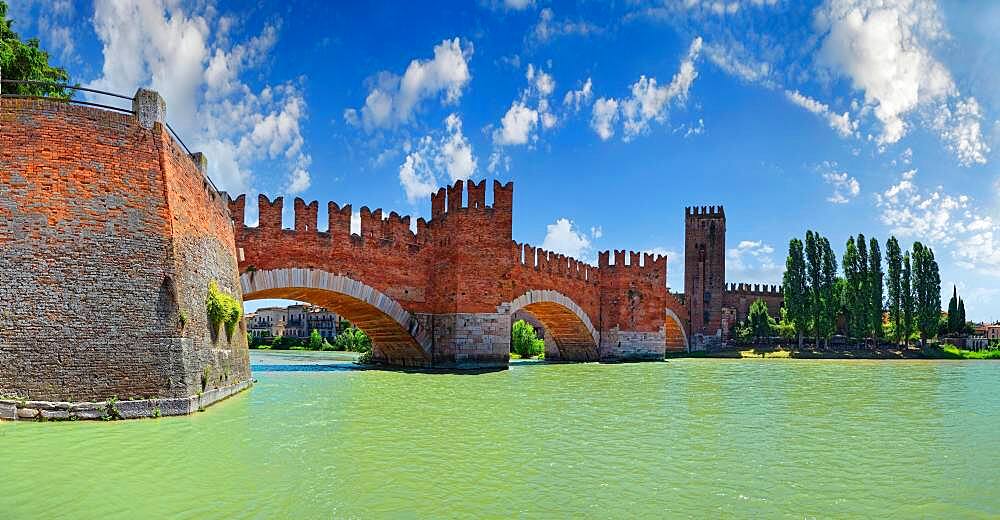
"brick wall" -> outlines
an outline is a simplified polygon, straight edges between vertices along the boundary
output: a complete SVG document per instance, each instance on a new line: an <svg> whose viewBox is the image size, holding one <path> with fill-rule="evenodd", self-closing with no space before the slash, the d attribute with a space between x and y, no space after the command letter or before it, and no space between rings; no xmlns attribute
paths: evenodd
<svg viewBox="0 0 1000 520"><path fill-rule="evenodd" d="M236 289L231 230L224 206L204 204L209 196L197 167L173 143L159 123L146 129L131 115L47 101L2 99L0 103L0 281L0 393L52 400L99 400L111 397L181 397L195 393L205 366L212 363L214 375L228 371L232 383L248 377L245 336L225 345L206 341L204 293L197 293L206 278L217 278L221 286ZM190 318L187 326L181 327L181 310Z"/></svg>

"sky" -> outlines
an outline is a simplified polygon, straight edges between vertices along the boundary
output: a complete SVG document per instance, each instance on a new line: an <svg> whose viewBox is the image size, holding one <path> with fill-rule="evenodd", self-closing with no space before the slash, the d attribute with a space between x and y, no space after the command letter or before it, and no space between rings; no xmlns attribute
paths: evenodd
<svg viewBox="0 0 1000 520"><path fill-rule="evenodd" d="M839 257L850 234L899 238L905 248L917 239L933 247L940 265L945 302L956 284L972 320L1000 320L1000 2L943 0L755 0L599 1L493 0L432 3L414 2L8 0L18 33L37 38L81 85L130 95L139 87L154 88L167 100L167 118L191 149L207 154L211 178L224 191L249 194L248 221L254 223L257 193L286 197L286 226L292 226L291 199L335 201L429 218L429 192L460 179L515 181L513 238L595 263L598 250L626 249L667 254L670 289L683 291L684 206L724 205L727 217L727 282L780 283L789 240L813 229L829 237Z"/></svg>

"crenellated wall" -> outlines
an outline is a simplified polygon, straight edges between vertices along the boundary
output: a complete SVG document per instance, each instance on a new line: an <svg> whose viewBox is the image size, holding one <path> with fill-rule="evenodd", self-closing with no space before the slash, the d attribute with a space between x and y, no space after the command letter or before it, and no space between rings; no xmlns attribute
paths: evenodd
<svg viewBox="0 0 1000 520"><path fill-rule="evenodd" d="M784 296L780 285L737 283L727 283L723 304L724 307L731 310L730 315L726 317L724 325L724 335L728 337L729 327L734 323L741 323L747 320L750 305L759 298L767 304L769 316L779 319Z"/></svg>
<svg viewBox="0 0 1000 520"><path fill-rule="evenodd" d="M203 174L204 156L189 156L168 133L162 122L163 102L155 92L139 90L134 109L139 116L44 100L0 99L0 385L0 396L14 396L43 401L102 401L108 399L191 399L203 395L228 395L226 388L244 388L250 377L246 339L239 331L231 338L208 326L205 299L210 280L238 299L240 295L233 230L225 198L213 189Z"/></svg>
<svg viewBox="0 0 1000 520"><path fill-rule="evenodd" d="M409 358L399 348L390 353L376 342L375 358L397 365L472 368L507 366L511 312L524 309L544 323L553 348L548 359L569 361L594 360L662 359L666 344L666 308L678 308L678 302L666 292L666 257L636 254L617 251L615 264L609 263L609 252L602 253L602 264L596 266L512 240L513 184L492 183L493 205L487 204L486 180L458 182L431 194L431 220L417 219L415 234L411 228L412 218L365 207L360 210L360 234L349 235L351 205L330 204L330 230L316 231L316 202L294 201L295 229L281 229L282 200L259 196L260 215L257 227L244 226L245 201L242 195L228 203L235 222L240 271L273 273L287 269L307 269L356 280L398 303L432 344L429 359L414 347ZM352 321L366 321L375 326L375 316L382 312L373 305L350 304L351 300L288 288L284 297L308 297L333 308ZM404 345L400 327L389 322L388 329L378 331L387 344ZM272 289L265 294L247 293L246 298L279 297Z"/></svg>

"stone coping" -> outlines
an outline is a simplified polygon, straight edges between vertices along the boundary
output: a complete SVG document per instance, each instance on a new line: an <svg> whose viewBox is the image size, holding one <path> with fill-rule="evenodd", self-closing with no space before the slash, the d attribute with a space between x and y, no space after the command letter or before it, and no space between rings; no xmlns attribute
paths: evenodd
<svg viewBox="0 0 1000 520"><path fill-rule="evenodd" d="M117 411L118 419L131 419L183 415L194 413L244 390L254 385L252 379L227 386L209 390L200 394L183 398L173 398L91 402L40 401L32 400L0 400L0 420L93 420L110 419L112 409Z"/></svg>

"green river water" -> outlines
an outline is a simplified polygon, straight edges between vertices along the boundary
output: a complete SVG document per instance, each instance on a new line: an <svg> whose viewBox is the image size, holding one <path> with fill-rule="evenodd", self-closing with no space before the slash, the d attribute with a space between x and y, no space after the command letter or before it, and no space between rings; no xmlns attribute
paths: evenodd
<svg viewBox="0 0 1000 520"><path fill-rule="evenodd" d="M515 365L508 371L475 375L364 371L320 354L253 353L256 387L193 416L118 422L0 423L0 518L382 518L503 517L580 518L749 517L760 518L1000 518L1000 363L940 361L845 361L689 359L640 364Z"/></svg>

